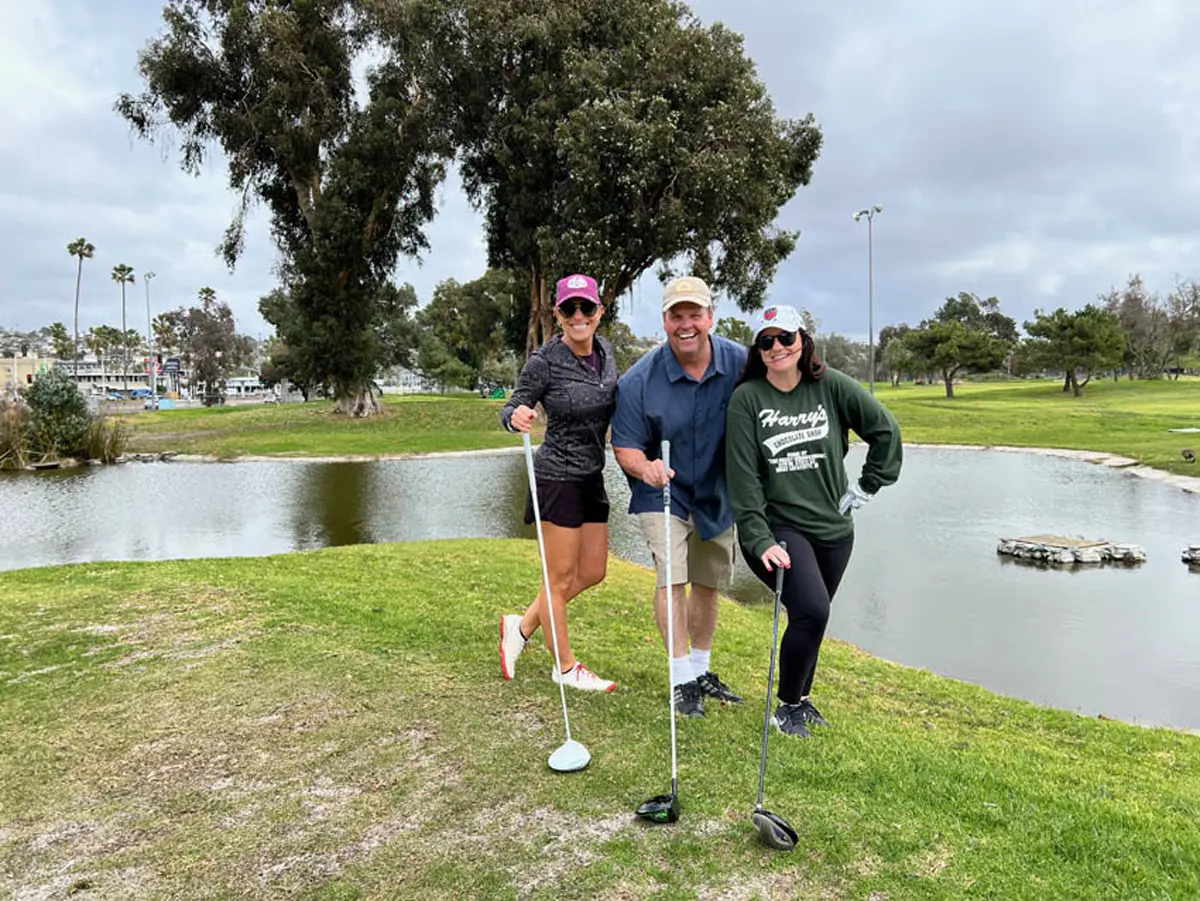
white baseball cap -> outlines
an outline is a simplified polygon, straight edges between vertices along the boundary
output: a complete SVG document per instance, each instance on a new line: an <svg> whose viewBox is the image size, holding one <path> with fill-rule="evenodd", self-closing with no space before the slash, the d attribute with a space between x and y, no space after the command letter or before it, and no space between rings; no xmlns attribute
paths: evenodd
<svg viewBox="0 0 1200 901"><path fill-rule="evenodd" d="M756 320L754 336L756 339L762 331L768 328L777 328L783 331L796 332L803 330L803 320L800 314L794 307L787 305L777 305L773 304L766 307L759 313Z"/></svg>

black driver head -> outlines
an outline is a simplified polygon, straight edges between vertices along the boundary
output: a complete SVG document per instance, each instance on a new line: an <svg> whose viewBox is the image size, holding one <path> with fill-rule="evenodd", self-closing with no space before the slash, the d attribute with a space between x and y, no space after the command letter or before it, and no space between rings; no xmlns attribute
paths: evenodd
<svg viewBox="0 0 1200 901"><path fill-rule="evenodd" d="M640 805L635 812L637 816L649 822L660 824L673 823L679 819L680 808L677 796L673 794L654 796Z"/></svg>
<svg viewBox="0 0 1200 901"><path fill-rule="evenodd" d="M777 815L763 809L756 809L752 815L752 821L763 843L772 848L782 851L790 851L794 849L798 841L797 833L787 822Z"/></svg>

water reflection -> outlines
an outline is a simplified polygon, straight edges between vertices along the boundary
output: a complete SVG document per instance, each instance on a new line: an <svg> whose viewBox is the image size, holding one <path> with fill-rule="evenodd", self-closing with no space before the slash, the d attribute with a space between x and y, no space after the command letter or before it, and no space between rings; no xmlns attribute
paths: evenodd
<svg viewBox="0 0 1200 901"><path fill-rule="evenodd" d="M903 478L858 513L856 549L833 609L829 633L881 656L1054 706L1145 722L1200 728L1200 576L1179 561L1180 549L1199 538L1200 497L1097 466L1028 455L957 450L909 449ZM524 457L517 453L369 463L136 464L0 476L0 508L7 513L0 534L0 569L97 560L143 560L206 556L253 556L334 545L460 537L529 537L534 533L523 521L526 486ZM994 553L998 538L1048 532L1134 542L1146 548L1149 560L1138 567L1043 569L1022 565ZM614 553L646 566L651 561L633 518L627 515L628 485L610 456L606 477L614 509L609 540ZM739 560L732 595L746 603L770 602L770 595ZM861 465L861 448L848 461L852 472Z"/></svg>
<svg viewBox="0 0 1200 901"><path fill-rule="evenodd" d="M294 494L292 531L295 549L314 549L322 547L372 543L376 541L369 523L369 513L372 503L369 487L372 480L372 468L356 463L339 462L318 466L300 482Z"/></svg>

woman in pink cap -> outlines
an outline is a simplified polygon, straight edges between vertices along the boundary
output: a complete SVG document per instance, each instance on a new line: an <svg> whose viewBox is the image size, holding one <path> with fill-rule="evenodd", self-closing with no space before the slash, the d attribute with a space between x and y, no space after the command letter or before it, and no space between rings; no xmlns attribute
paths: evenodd
<svg viewBox="0 0 1200 901"><path fill-rule="evenodd" d="M511 432L528 432L536 418L535 406L540 402L548 419L543 443L537 451L534 467L557 637L557 648L562 670L552 668L552 680L581 690L612 691L616 683L597 676L575 658L568 637L567 602L605 578L607 565L609 503L604 483L606 435L615 405L617 373L612 345L596 333L603 311L595 279L578 273L558 281L556 291L556 317L563 331L531 354L522 371L516 388L502 412L502 425ZM550 626L544 587L525 613L501 616L500 659L503 677L513 679L516 659L540 625L550 650ZM534 522L532 499L527 499L525 523Z"/></svg>

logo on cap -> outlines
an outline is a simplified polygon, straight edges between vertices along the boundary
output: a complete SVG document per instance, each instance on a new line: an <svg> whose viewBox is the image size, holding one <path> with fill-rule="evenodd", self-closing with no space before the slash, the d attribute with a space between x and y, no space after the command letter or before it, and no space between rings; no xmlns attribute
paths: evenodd
<svg viewBox="0 0 1200 901"><path fill-rule="evenodd" d="M585 277L580 275L576 275L567 280L567 287L571 289L577 289L587 287L587 281Z"/></svg>
<svg viewBox="0 0 1200 901"><path fill-rule="evenodd" d="M771 320L775 318L777 314L777 310L772 307L764 312L764 320Z"/></svg>

